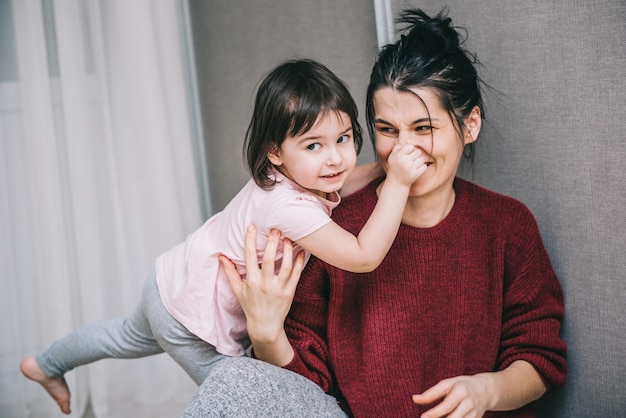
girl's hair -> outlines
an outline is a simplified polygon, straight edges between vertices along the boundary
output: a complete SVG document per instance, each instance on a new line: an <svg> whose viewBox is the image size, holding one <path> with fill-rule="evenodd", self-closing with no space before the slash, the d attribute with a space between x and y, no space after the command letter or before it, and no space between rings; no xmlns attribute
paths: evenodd
<svg viewBox="0 0 626 418"><path fill-rule="evenodd" d="M312 128L320 116L330 112L345 112L351 120L357 155L362 147L362 129L357 120L358 108L345 83L323 65L310 59L288 60L271 71L262 81L257 92L253 114L246 135L244 145L247 167L254 181L261 187L267 189L272 187L275 181L270 174L271 163L268 159L268 154L274 147L279 148L287 137L300 135L305 133Z"/></svg>
<svg viewBox="0 0 626 418"><path fill-rule="evenodd" d="M435 93L444 109L449 113L458 133L462 138L464 127L464 121L475 106L479 107L482 117L484 117L483 101L481 95L481 81L476 69L478 62L475 56L463 47L465 39L452 24L444 9L433 19L420 9L405 9L395 22L402 25L400 39L395 43L384 46L378 54L378 58L372 70L366 96L366 122L372 143L375 148L375 140L373 95L378 89L390 87L396 90L411 93L411 88L429 88ZM474 143L467 145L464 154L471 163L474 153Z"/></svg>

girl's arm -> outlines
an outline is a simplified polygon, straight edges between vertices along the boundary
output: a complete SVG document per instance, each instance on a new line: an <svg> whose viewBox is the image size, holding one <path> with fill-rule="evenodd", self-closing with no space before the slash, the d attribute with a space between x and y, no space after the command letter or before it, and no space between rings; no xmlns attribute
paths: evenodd
<svg viewBox="0 0 626 418"><path fill-rule="evenodd" d="M357 166L348 178L340 191L340 195L343 197L347 196L363 188L373 180L385 174L381 164L374 162Z"/></svg>
<svg viewBox="0 0 626 418"><path fill-rule="evenodd" d="M369 219L356 237L333 222L297 241L300 246L322 260L336 267L353 272L368 272L373 270L381 263L392 244L399 228L402 218L411 186L414 182L426 169L425 161L419 150L408 144L395 146L388 159L388 170L386 178L382 186L377 204Z"/></svg>

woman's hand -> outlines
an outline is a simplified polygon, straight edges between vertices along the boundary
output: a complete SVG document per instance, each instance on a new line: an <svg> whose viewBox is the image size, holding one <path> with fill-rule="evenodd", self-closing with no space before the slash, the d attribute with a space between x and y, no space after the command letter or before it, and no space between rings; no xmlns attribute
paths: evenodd
<svg viewBox="0 0 626 418"><path fill-rule="evenodd" d="M428 404L440 401L440 403L423 414L421 418L436 418L440 417L455 418L478 418L483 416L486 411L511 411L522 407L540 398L546 391L546 387L535 368L528 361L518 360L510 364L506 369L497 372L481 373L471 376L461 376L445 379L421 394L413 395L412 400L417 404Z"/></svg>
<svg viewBox="0 0 626 418"><path fill-rule="evenodd" d="M462 376L446 379L441 381L437 384L421 394L413 395L413 402L420 404L429 404L441 400L439 404L422 415L421 418L436 418L440 417L457 418L481 418L487 410L487 402L489 382L488 374L479 374L472 376Z"/></svg>
<svg viewBox="0 0 626 418"><path fill-rule="evenodd" d="M247 319L248 333L253 345L255 357L279 366L283 366L289 363L293 357L293 350L284 331L284 322L291 306L299 278L304 265L304 253L300 252L293 260L293 244L287 239L283 239L283 258L279 271L275 273L275 260L281 234L276 230L270 231L260 268L258 262L256 244L256 228L252 225L247 228L245 240L246 279L242 280L233 263L227 258L223 256L219 257L234 293L242 307Z"/></svg>

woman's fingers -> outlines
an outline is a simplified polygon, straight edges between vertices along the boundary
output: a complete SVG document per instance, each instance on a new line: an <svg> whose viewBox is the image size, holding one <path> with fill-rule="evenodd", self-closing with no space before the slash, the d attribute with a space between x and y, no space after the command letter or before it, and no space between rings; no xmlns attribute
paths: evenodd
<svg viewBox="0 0 626 418"><path fill-rule="evenodd" d="M434 402L440 400L438 404L423 414L421 418L438 418L442 417L457 418L477 418L482 416L486 410L486 403L484 387L480 377L476 376L461 376L444 380L440 382L421 394L413 395L413 402L420 404L429 404Z"/></svg>
<svg viewBox="0 0 626 418"><path fill-rule="evenodd" d="M293 296L304 265L304 254L301 250L293 259L293 243L287 238L283 239L283 254L278 273L275 269L277 252L281 241L281 233L277 230L271 230L266 243L261 266L259 266L256 243L257 231L253 224L246 229L244 254L246 267L246 282L244 283L233 262L223 255L218 256L235 295L240 299L243 286L249 287L253 286L268 289L273 288L281 292L286 291Z"/></svg>
<svg viewBox="0 0 626 418"><path fill-rule="evenodd" d="M238 297L241 291L242 283L241 277L232 261L226 257L221 254L218 258L223 267L225 273L229 281L234 294Z"/></svg>
<svg viewBox="0 0 626 418"><path fill-rule="evenodd" d="M273 277L275 274L275 266L276 256L278 249L280 241L281 233L277 230L273 229L269 232L264 253L261 268L263 278ZM255 254L256 258L256 241L254 244ZM248 241L246 241L246 245L248 245ZM258 263L256 267L258 268Z"/></svg>
<svg viewBox="0 0 626 418"><path fill-rule="evenodd" d="M256 229L254 225L249 225L246 230L244 245L244 254L246 269L248 272L253 271L257 269L259 264L258 260L256 244L256 235L257 237Z"/></svg>
<svg viewBox="0 0 626 418"><path fill-rule="evenodd" d="M304 264L304 252L300 251L294 260L293 255L293 244L290 240L285 238L283 248L283 257L278 275L282 282L283 281L288 292L293 295L301 274Z"/></svg>
<svg viewBox="0 0 626 418"><path fill-rule="evenodd" d="M289 281L293 283L294 289L300 279L300 275L304 267L305 263L305 255L303 251L300 251L297 255L294 261L293 266L290 273Z"/></svg>
<svg viewBox="0 0 626 418"><path fill-rule="evenodd" d="M244 256L248 278L251 278L259 274L258 259L256 245L256 229L254 225L248 225L246 232L244 246ZM219 255L218 258L230 283L232 289L236 296L239 298L243 284L242 279L233 262L224 255Z"/></svg>
<svg viewBox="0 0 626 418"><path fill-rule="evenodd" d="M429 404L441 399L444 399L450 390L450 386L447 380L444 380L420 394L416 394L412 396L413 402L417 404ZM430 410L423 414L421 418L434 418L444 416L449 411L443 410L440 403L437 407ZM444 415L440 414L444 412Z"/></svg>

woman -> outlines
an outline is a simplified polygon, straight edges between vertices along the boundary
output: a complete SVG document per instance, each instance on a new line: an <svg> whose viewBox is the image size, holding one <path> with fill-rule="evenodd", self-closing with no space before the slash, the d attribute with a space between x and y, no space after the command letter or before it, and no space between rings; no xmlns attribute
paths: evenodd
<svg viewBox="0 0 626 418"><path fill-rule="evenodd" d="M293 378L284 371L289 369L309 379L338 401L346 415L365 416L479 417L484 416L533 417L532 402L549 390L566 383L565 343L558 337L563 314L562 291L542 243L535 219L524 204L455 177L463 156L470 158L481 127L483 112L480 85L473 55L466 51L449 19L440 14L433 19L419 10L407 10L399 20L408 26L398 42L383 48L373 69L367 95L367 124L383 171L387 171L387 158L395 143L409 143L428 156L428 170L413 183L397 238L383 263L370 274L349 273L312 258L302 275L288 317L289 303L302 264L298 260L293 270L288 262L275 276L271 248L266 249L262 270L255 269L254 232L248 233L248 279L243 283L227 260L223 261L235 292L245 312L255 357L283 368L278 370L246 359L253 366L231 363L222 370L224 387L247 386L232 392L231 406L239 397L262 408L283 404L280 394L297 399L301 390L329 416L341 416L325 396L315 393L306 382ZM385 179L382 175L344 199L333 215L335 221L349 231L359 231L374 207ZM202 388L188 408L188 417L214 403L216 393L225 393L225 388ZM248 377L267 376L266 384L260 389L241 378L228 378L234 369ZM288 380L289 384L276 392L271 382Z"/></svg>

